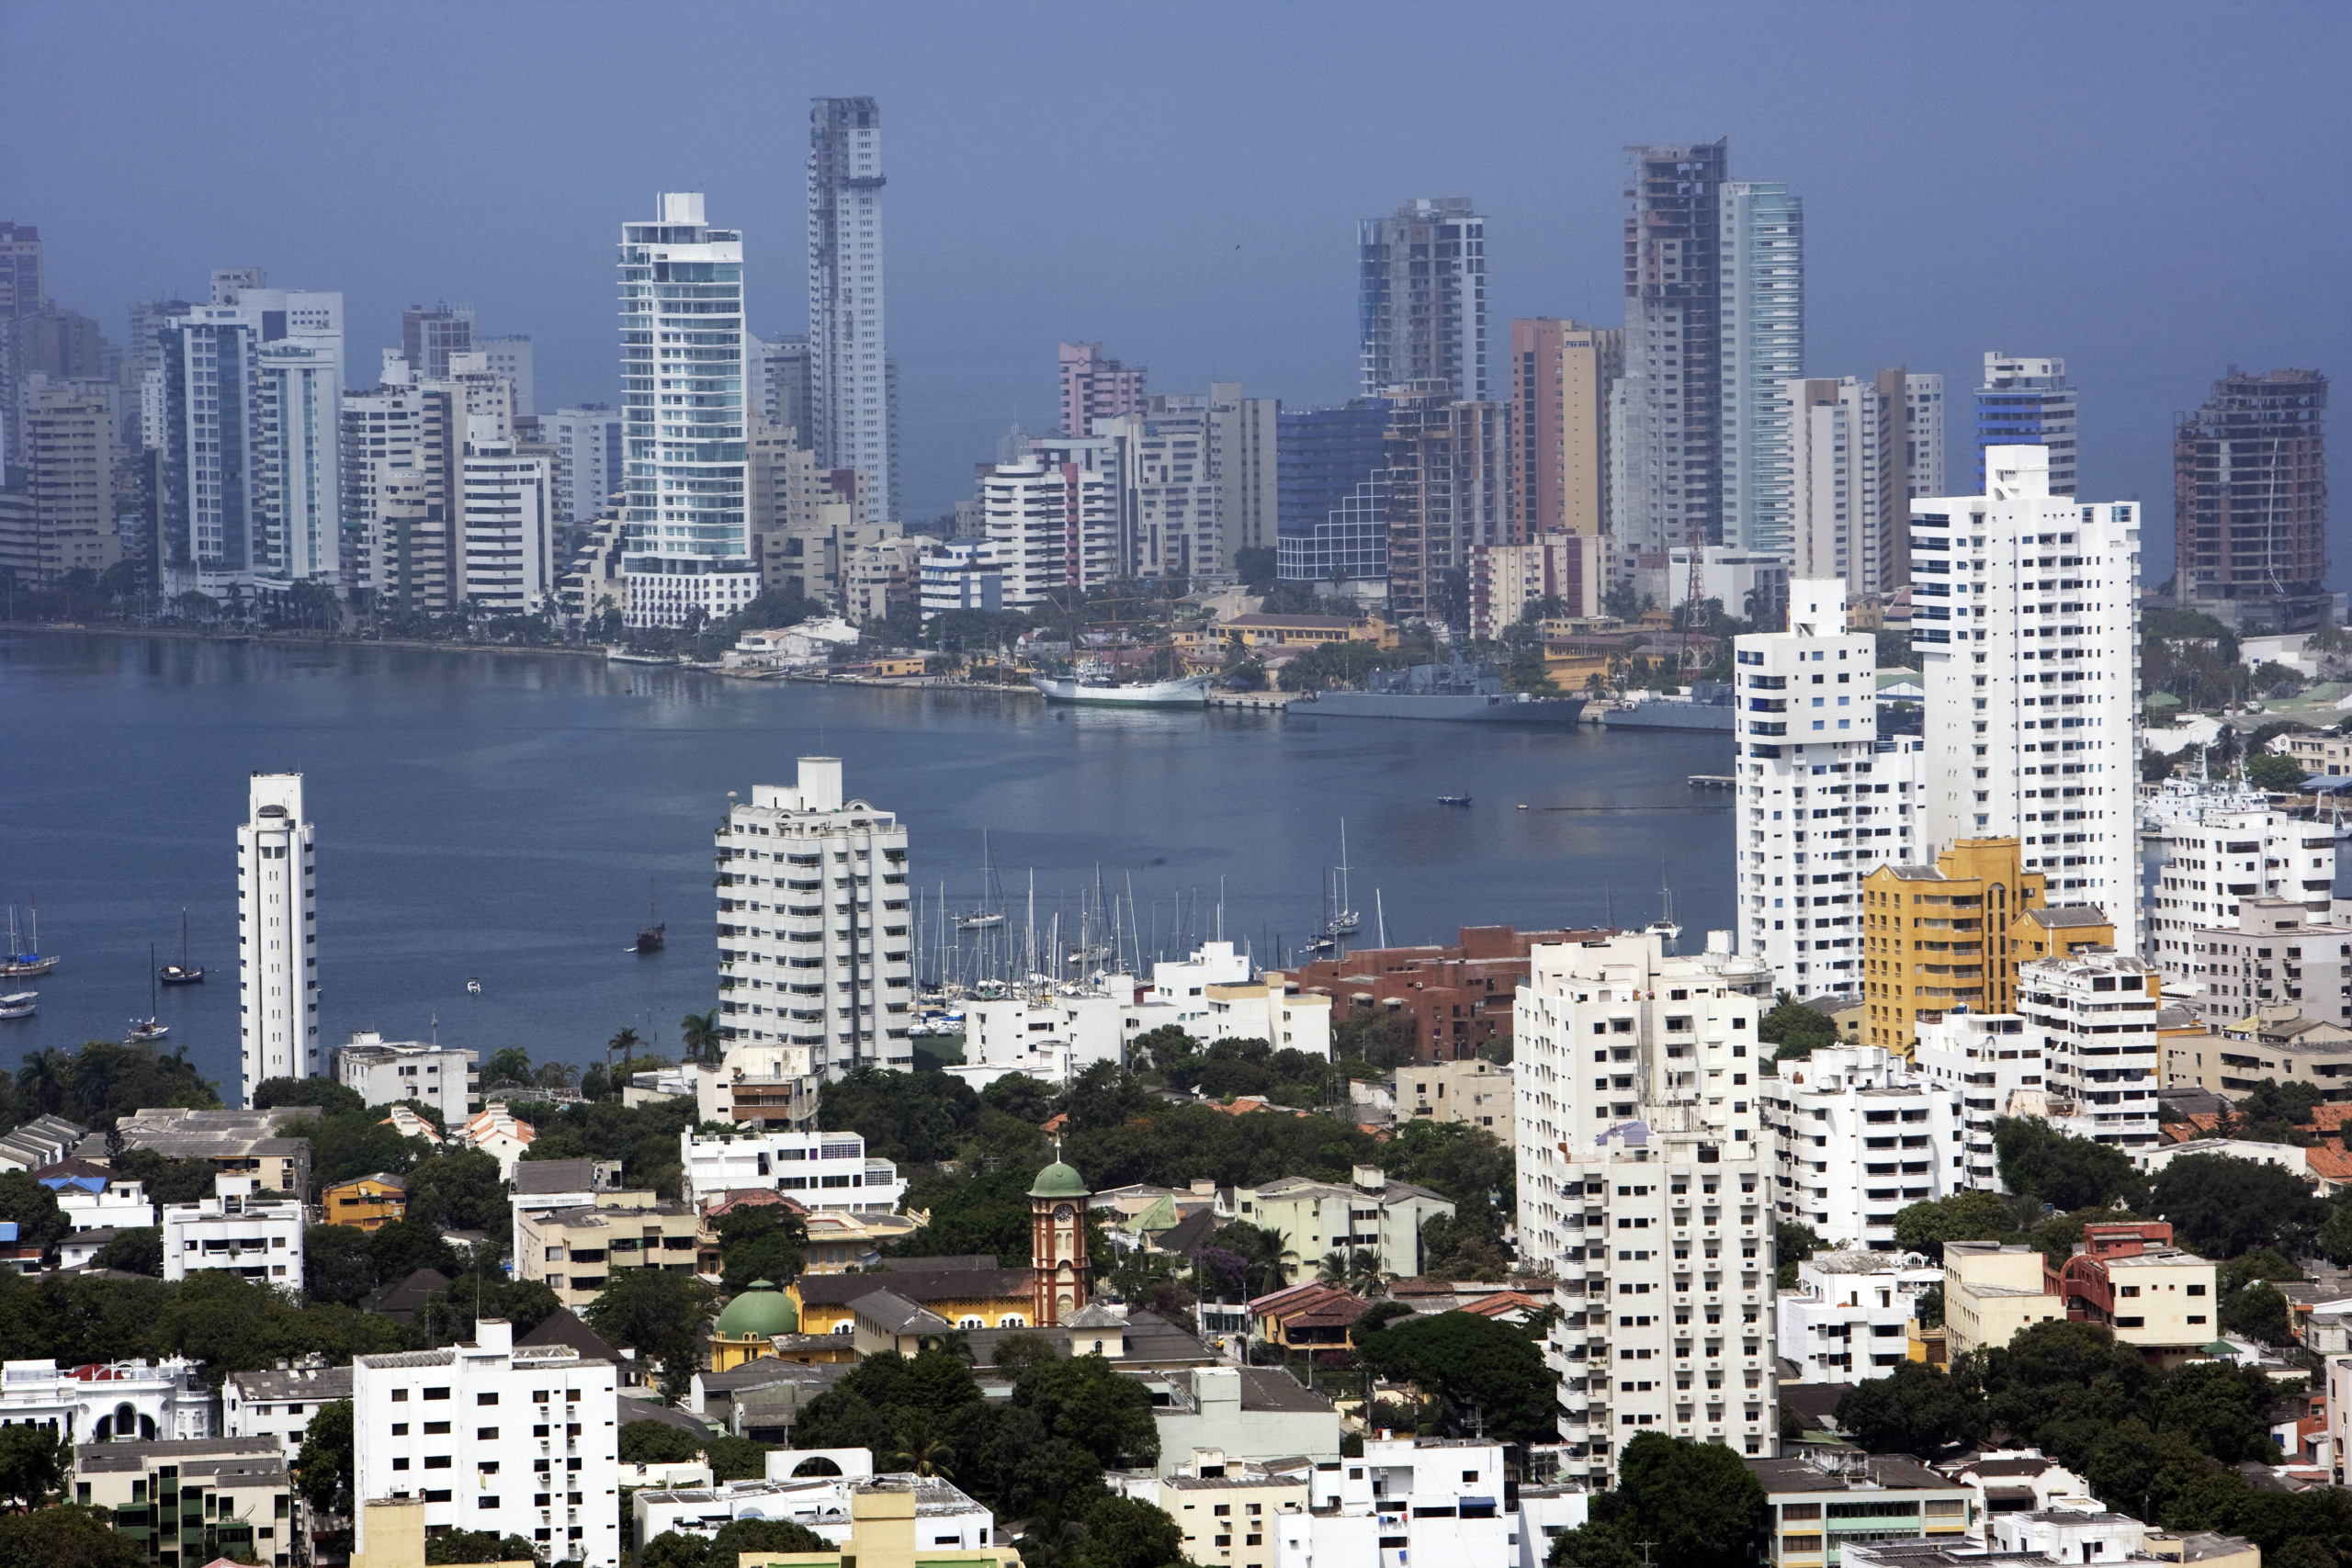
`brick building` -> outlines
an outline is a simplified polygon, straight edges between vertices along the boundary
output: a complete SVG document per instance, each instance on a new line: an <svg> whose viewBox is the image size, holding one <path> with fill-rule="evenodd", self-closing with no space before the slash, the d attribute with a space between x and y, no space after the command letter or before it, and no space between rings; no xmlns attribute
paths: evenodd
<svg viewBox="0 0 2352 1568"><path fill-rule="evenodd" d="M1413 1059L1419 1063L1478 1057L1489 1043L1511 1037L1514 992L1530 973L1530 953L1533 944L1591 942L1611 934L1601 930L1520 932L1510 926L1462 927L1456 944L1366 949L1340 957L1320 959L1298 968L1294 976L1303 992L1328 994L1333 1000L1333 1030L1369 1009L1409 1016L1414 1021Z"/></svg>

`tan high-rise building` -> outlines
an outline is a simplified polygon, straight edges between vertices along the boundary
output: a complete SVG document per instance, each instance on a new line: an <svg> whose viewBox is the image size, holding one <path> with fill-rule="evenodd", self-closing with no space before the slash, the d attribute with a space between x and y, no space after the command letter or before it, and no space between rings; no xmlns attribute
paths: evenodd
<svg viewBox="0 0 2352 1568"><path fill-rule="evenodd" d="M45 393L29 412L26 430L35 538L32 582L47 586L77 570L102 572L120 558L112 500L114 412L107 397L73 389Z"/></svg>
<svg viewBox="0 0 2352 1568"><path fill-rule="evenodd" d="M1624 373L1623 329L1600 329L1556 318L1515 319L1510 325L1512 481L1510 525L1512 543L1524 543L1549 532L1606 533L1611 502L1607 402L1611 382Z"/></svg>

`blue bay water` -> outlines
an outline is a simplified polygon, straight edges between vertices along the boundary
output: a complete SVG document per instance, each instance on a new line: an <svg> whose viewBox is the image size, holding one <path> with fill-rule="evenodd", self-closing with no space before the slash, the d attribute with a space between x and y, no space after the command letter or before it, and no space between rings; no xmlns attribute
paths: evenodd
<svg viewBox="0 0 2352 1568"><path fill-rule="evenodd" d="M716 1005L712 837L731 792L788 780L799 754L842 756L851 795L898 813L910 829L912 883L959 910L981 897L982 836L1016 914L1035 870L1040 926L1057 910L1070 936L1081 894L1134 891L1146 942L1170 952L1212 934L1222 877L1226 935L1290 955L1320 919L1324 868L1335 864L1345 817L1353 900L1374 941L1375 892L1391 943L1450 941L1460 924L1642 924L1657 917L1662 874L1690 946L1732 919L1728 795L1690 789L1688 774L1730 771L1730 737L1271 716L1233 712L1119 714L1050 708L1030 697L764 683L572 658L275 646L40 633L0 637L0 903L40 904L41 944L63 955L33 1021L0 1021L0 1064L30 1050L119 1034L147 1006L148 944L175 954L185 905L207 985L162 992L161 1017L206 1075L235 1093L235 829L250 771L301 771L318 840L322 1041L338 1044L355 1029L585 1063L625 1024L674 1054L679 1017ZM626 951L651 891L670 931L667 952L641 958ZM1467 810L1436 804L1454 791L1475 797Z"/></svg>

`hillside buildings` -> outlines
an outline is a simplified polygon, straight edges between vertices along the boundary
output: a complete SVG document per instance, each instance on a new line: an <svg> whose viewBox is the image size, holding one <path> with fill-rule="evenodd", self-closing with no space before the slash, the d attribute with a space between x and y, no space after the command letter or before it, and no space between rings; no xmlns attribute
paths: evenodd
<svg viewBox="0 0 2352 1568"><path fill-rule="evenodd" d="M633 625L678 625L695 609L714 620L731 614L758 592L745 511L747 417L742 243L740 231L709 226L701 192L661 194L656 220L624 224L618 255L625 460L628 464L624 570L630 592L624 614Z"/></svg>
<svg viewBox="0 0 2352 1568"><path fill-rule="evenodd" d="M2052 902L2098 904L2114 922L2120 951L2141 950L2136 794L2140 721L2137 705L2139 503L2081 504L2052 489L2052 446L1991 446L1989 488L1983 496L1915 499L1911 504L1915 646L1927 691L1928 839L1941 846L1966 838L2019 834L2026 869L2043 873Z"/></svg>
<svg viewBox="0 0 2352 1568"><path fill-rule="evenodd" d="M1707 957L1665 957L1656 936L1643 933L1536 949L1514 1022L1515 1121L1522 1259L1555 1271L1555 1301L1565 1314L1547 1340L1547 1359L1559 1373L1564 1476L1605 1483L1623 1442L1643 1428L1722 1442L1750 1455L1777 1453L1772 1175L1764 1141L1758 999L1729 987Z"/></svg>
<svg viewBox="0 0 2352 1568"><path fill-rule="evenodd" d="M844 795L840 760L803 757L793 785L755 785L750 804L732 801L717 846L723 863L718 908L720 1013L725 1038L808 1045L817 1069L836 1077L862 1063L904 1071L910 1067L911 980L906 830L892 814Z"/></svg>
<svg viewBox="0 0 2352 1568"><path fill-rule="evenodd" d="M1835 578L1792 582L1787 631L1742 635L1735 640L1737 847L1735 851L1740 952L1770 964L1781 987L1800 997L1860 994L1866 974L1862 882L1878 865L1917 859L1927 850L1921 741L1909 738L1879 739L1873 634L1847 629L1847 585Z"/></svg>
<svg viewBox="0 0 2352 1568"><path fill-rule="evenodd" d="M249 786L249 820L238 828L241 1067L246 1105L265 1080L317 1076L322 1066L319 1040L314 828L303 815L302 774L254 773Z"/></svg>
<svg viewBox="0 0 2352 1568"><path fill-rule="evenodd" d="M881 115L873 97L819 97L812 100L808 168L809 412L806 438L824 468L857 468L868 475L866 521L880 522L899 517L895 381L886 351Z"/></svg>
<svg viewBox="0 0 2352 1568"><path fill-rule="evenodd" d="M1364 220L1360 223L1358 300L1361 389L1364 398L1384 397L1392 386L1434 382L1449 401L1482 401L1490 398L1487 311L1485 221L1469 198L1456 197L1408 201L1393 215Z"/></svg>
<svg viewBox="0 0 2352 1568"><path fill-rule="evenodd" d="M2182 604L2216 615L2235 630L2293 633L2332 624L2334 605L2324 587L2326 481L2324 415L2327 401L2328 378L2316 370L2285 369L2254 375L2231 368L2199 409L2177 418L2174 437L2176 581Z"/></svg>

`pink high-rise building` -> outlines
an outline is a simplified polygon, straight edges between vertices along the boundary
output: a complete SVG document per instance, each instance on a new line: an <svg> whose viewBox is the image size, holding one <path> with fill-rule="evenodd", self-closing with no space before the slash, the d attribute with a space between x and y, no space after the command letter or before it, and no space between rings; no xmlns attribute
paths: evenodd
<svg viewBox="0 0 2352 1568"><path fill-rule="evenodd" d="M1126 367L1119 360L1104 358L1101 343L1072 344L1058 344L1058 366L1063 434L1075 439L1091 435L1093 420L1140 411L1145 400L1146 367Z"/></svg>

